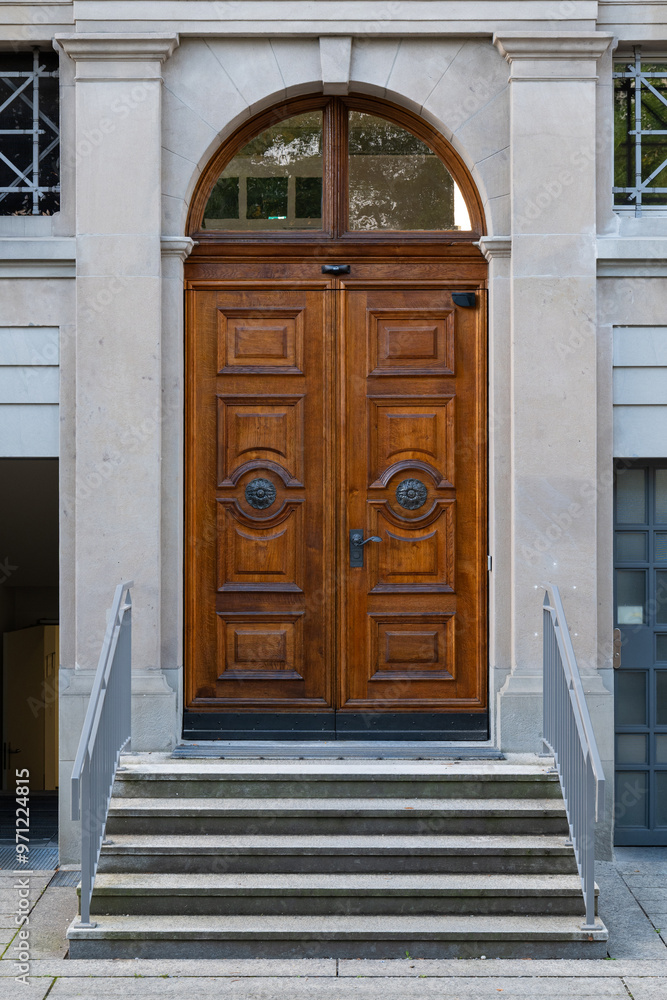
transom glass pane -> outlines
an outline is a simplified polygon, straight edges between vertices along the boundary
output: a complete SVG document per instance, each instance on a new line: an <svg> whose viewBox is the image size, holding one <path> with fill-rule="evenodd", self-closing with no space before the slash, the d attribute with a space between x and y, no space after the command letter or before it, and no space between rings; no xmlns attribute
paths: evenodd
<svg viewBox="0 0 667 1000"><path fill-rule="evenodd" d="M295 116L270 127L246 144L222 172L210 196L204 212L203 228L209 230L318 230L322 228L323 116L321 110Z"/></svg>
<svg viewBox="0 0 667 1000"><path fill-rule="evenodd" d="M646 523L646 510L645 469L626 469L617 471L616 488L616 514L617 522L621 524Z"/></svg>
<svg viewBox="0 0 667 1000"><path fill-rule="evenodd" d="M470 223L465 203L451 175L430 147L407 130L382 118L362 112L349 111L349 230L435 230L470 229Z"/></svg>

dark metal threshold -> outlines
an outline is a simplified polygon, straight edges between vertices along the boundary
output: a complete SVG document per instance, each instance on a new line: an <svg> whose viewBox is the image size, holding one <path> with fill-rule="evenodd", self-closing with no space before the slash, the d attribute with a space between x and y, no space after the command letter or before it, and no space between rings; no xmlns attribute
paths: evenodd
<svg viewBox="0 0 667 1000"><path fill-rule="evenodd" d="M438 741L360 741L333 740L303 741L246 740L236 741L219 740L212 742L190 742L179 745L172 754L173 759L225 759L244 758L261 759L338 760L342 759L373 760L394 759L419 760L505 760L504 755L499 750L489 747L457 747L449 743Z"/></svg>
<svg viewBox="0 0 667 1000"><path fill-rule="evenodd" d="M488 740L488 713L279 713L202 713L185 711L182 739L192 741L267 741L338 741L396 741L463 742Z"/></svg>

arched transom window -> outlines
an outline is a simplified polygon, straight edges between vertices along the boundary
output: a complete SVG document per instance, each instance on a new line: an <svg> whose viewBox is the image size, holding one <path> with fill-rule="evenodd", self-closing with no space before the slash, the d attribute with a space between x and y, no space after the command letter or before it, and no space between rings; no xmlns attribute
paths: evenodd
<svg viewBox="0 0 667 1000"><path fill-rule="evenodd" d="M209 165L192 208L193 231L203 234L310 233L319 238L386 233L480 232L480 214L471 180L451 147L417 118L384 102L347 98L317 98L293 103L264 114L242 128Z"/></svg>

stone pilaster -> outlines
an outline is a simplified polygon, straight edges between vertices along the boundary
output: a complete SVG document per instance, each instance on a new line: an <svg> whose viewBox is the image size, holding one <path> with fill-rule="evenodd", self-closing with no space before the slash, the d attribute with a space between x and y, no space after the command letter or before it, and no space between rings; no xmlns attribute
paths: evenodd
<svg viewBox="0 0 667 1000"><path fill-rule="evenodd" d="M161 659L163 672L176 696L178 710L177 737L180 733L183 694L183 640L184 478L183 474L185 397L183 352L184 330L184 262L194 246L192 239L185 237L163 237L161 241L162 263L162 503L161 517L163 538L170 540L162 547L161 632Z"/></svg>
<svg viewBox="0 0 667 1000"><path fill-rule="evenodd" d="M489 699L492 740L498 738L495 705L498 693L506 681L511 663L510 630L511 609L510 588L511 553L509 523L511 493L510 378L510 289L511 239L505 236L481 237L478 245L489 264L488 277L488 356L489 390L488 476L489 528L488 550L491 557L489 576Z"/></svg>
<svg viewBox="0 0 667 1000"><path fill-rule="evenodd" d="M177 35L142 35L80 34L57 37L58 45L75 64L76 145L76 332L75 665L67 665L73 675L61 701L61 730L67 729L61 764L62 783L67 782L81 717L105 629L105 614L118 581L133 578L133 748L169 748L175 733L176 698L161 672L161 463L162 459L161 296L161 66L178 44ZM76 839L67 817L62 815L62 857L69 860Z"/></svg>
<svg viewBox="0 0 667 1000"><path fill-rule="evenodd" d="M596 519L596 423L595 252L596 98L597 59L607 50L612 36L578 31L498 34L493 41L510 64L511 150L511 359L509 387L511 491L508 520L511 567L510 619L511 671L499 698L500 740L504 749L534 751L541 747L541 585L546 579L560 586L582 673L597 670Z"/></svg>

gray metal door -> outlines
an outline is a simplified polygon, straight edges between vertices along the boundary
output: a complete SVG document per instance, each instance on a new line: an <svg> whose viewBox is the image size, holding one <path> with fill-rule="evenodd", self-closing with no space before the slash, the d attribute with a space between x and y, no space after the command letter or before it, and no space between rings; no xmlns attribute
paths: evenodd
<svg viewBox="0 0 667 1000"><path fill-rule="evenodd" d="M615 673L616 755L616 843L620 845L667 845L667 460L623 460L616 467L614 516L615 522L615 622L621 633L621 667Z"/></svg>

